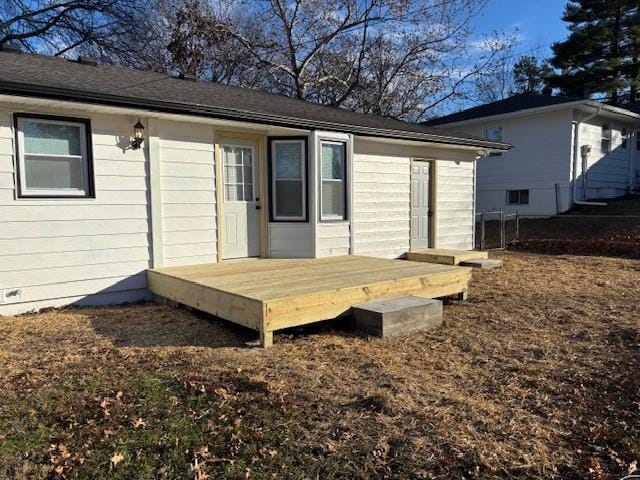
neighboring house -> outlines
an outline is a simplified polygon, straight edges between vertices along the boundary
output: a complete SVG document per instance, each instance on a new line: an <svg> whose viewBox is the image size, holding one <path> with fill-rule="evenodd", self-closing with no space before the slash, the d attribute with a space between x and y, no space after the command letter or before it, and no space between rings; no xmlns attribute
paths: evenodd
<svg viewBox="0 0 640 480"><path fill-rule="evenodd" d="M393 258L403 256L410 248L441 247L472 249L474 232L474 172L478 153L509 149L505 143L327 107L262 92L168 77L164 75L96 64L87 58L76 61L0 51L0 314L12 314L50 306L118 303L149 298L145 271L151 267L190 265L247 257L318 257L353 254Z"/></svg>
<svg viewBox="0 0 640 480"><path fill-rule="evenodd" d="M512 150L502 153L492 153L488 159L478 162L476 211L501 210L510 213L517 212L524 215L552 215L566 211L579 202L621 196L628 192L640 181L640 141L637 131L640 127L640 114L625 108L615 107L589 100L542 95L521 94L426 122L428 126L442 127L513 144Z"/></svg>

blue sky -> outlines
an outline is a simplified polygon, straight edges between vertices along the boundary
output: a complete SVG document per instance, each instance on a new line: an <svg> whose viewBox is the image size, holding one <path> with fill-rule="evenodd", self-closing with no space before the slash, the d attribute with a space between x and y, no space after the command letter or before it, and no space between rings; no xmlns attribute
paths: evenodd
<svg viewBox="0 0 640 480"><path fill-rule="evenodd" d="M564 23L561 18L567 0L489 0L486 8L477 20L478 32L489 34L494 30L509 32L518 29L521 42L516 51L524 53L532 49L536 49L533 54L537 56L549 56L551 51L549 46L552 42L565 39L568 34ZM539 45L544 47L538 49Z"/></svg>

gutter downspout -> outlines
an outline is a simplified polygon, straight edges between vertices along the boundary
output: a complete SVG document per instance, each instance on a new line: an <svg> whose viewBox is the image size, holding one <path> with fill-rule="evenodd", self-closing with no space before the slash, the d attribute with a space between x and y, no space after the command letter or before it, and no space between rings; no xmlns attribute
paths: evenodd
<svg viewBox="0 0 640 480"><path fill-rule="evenodd" d="M628 193L632 192L634 188L633 168L634 164L633 145L635 143L638 133L633 131L631 128L627 133L627 140L628 162Z"/></svg>
<svg viewBox="0 0 640 480"><path fill-rule="evenodd" d="M578 157L580 149L580 127L583 123L600 114L602 110L602 106L598 106L595 112L582 119L577 121L573 121L574 129L574 142L572 154L573 156L572 189L572 205L585 205L606 206L607 204L603 202L590 202L581 200L577 200L577 189L576 185L577 181ZM583 171L582 173L583 177L587 171Z"/></svg>

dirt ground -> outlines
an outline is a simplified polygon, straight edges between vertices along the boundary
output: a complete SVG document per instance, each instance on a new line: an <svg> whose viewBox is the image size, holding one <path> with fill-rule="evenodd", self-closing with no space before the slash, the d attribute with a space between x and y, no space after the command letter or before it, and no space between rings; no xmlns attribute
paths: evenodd
<svg viewBox="0 0 640 480"><path fill-rule="evenodd" d="M437 330L389 340L363 338L337 322L276 335L272 350L247 347L254 334L219 320L184 310L151 304L93 309L73 309L0 319L0 478L197 478L365 479L369 478L464 479L616 479L635 471L640 459L640 261L600 257L545 256L511 252L496 255L506 262L502 270L475 271L469 302L445 306L445 325Z"/></svg>

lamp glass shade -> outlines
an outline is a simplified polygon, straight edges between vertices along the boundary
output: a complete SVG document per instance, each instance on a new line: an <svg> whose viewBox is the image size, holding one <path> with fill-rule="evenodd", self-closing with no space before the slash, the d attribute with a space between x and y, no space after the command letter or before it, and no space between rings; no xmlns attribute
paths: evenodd
<svg viewBox="0 0 640 480"><path fill-rule="evenodd" d="M143 124L138 120L138 121L134 126L134 130L133 135L135 139L143 139L144 137L144 131L145 129Z"/></svg>

